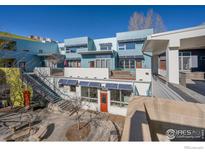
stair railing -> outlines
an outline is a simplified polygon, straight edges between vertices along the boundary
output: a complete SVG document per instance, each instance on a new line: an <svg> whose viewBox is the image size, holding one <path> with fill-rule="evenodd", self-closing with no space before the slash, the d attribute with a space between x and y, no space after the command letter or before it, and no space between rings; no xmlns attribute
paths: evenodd
<svg viewBox="0 0 205 154"><path fill-rule="evenodd" d="M46 78L47 76L42 75L42 74L39 70L35 70L38 74L40 76L40 80L41 78L45 83L46 84L47 83L49 87L53 88L53 89L56 93L62 97L62 95L64 99L68 100L72 100L75 99L70 96L64 93L59 89L58 89L54 83L52 83Z"/></svg>

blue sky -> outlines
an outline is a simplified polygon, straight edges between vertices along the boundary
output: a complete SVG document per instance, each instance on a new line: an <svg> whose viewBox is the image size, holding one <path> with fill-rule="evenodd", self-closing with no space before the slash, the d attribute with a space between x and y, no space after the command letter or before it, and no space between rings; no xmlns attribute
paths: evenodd
<svg viewBox="0 0 205 154"><path fill-rule="evenodd" d="M162 17L166 26L167 30L170 30L199 25L205 21L205 6L0 6L0 13L1 17L0 24L0 31L5 31L25 36L33 34L34 35L39 35L45 37L49 37L59 41L63 41L63 39L67 38L83 36L88 36L92 38L113 37L117 31L118 32L127 31L129 19L133 12L137 11L139 12L146 13L148 9L152 8L155 12L159 13Z"/></svg>

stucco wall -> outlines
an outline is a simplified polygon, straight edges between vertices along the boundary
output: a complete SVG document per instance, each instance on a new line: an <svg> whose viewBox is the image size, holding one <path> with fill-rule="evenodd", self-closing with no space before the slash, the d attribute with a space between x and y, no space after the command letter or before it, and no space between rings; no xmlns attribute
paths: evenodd
<svg viewBox="0 0 205 154"><path fill-rule="evenodd" d="M151 82L151 69L138 69L134 70L136 71L136 81L142 81Z"/></svg>
<svg viewBox="0 0 205 154"><path fill-rule="evenodd" d="M109 72L108 68L69 68L65 67L64 70L64 76L67 77L73 77L88 78L106 79L110 78L109 77Z"/></svg>

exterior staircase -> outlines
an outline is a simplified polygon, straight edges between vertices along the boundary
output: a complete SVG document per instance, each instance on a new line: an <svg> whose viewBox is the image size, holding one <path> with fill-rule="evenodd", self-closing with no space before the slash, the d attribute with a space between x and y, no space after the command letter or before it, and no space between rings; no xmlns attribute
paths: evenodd
<svg viewBox="0 0 205 154"><path fill-rule="evenodd" d="M60 90L56 88L55 91L50 87L53 87L53 84L46 79L45 78L43 79L47 81L46 83L39 77L36 74L32 73L24 73L23 76L24 81L26 81L28 85L30 85L33 89L33 91L48 101L49 104L48 107L50 111L54 109L56 112L58 109L58 112L63 113L73 113L74 111L74 106L71 98L67 95L67 99L62 98L61 96L65 94L60 91ZM46 84L47 83L49 84Z"/></svg>

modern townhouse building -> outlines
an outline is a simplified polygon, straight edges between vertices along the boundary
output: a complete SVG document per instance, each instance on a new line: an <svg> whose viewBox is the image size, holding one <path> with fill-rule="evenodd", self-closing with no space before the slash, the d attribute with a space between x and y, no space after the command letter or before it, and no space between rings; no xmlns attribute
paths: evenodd
<svg viewBox="0 0 205 154"><path fill-rule="evenodd" d="M0 35L0 66L3 67L10 67L12 66L24 68L25 71L31 72L36 67L48 66L49 67L57 67L57 63L63 62L63 57L65 56L60 55L58 48L58 44L55 42L47 39L32 39L27 37L19 36L12 34L1 32Z"/></svg>
<svg viewBox="0 0 205 154"><path fill-rule="evenodd" d="M190 28L173 31L154 34L152 29L147 29L143 30L117 33L116 37L96 39L92 39L88 37L82 37L66 39L61 43L57 43L48 39L39 39L35 37L28 38L9 34L2 33L0 38L1 48L1 58L0 63L1 67L11 67L14 63L16 67L21 67L28 72L34 72L26 74L32 86L43 96L48 95L50 100L59 101L59 97L74 98L80 98L90 109L117 114L125 115L127 106L130 98L135 95L146 96L150 95L183 101L203 102L203 97L194 93L183 89L180 85L187 86L189 81L199 82L195 80L204 80L204 72L205 67L204 63L205 35L204 26L199 26ZM54 68L57 68L64 67L60 69L61 73L57 72L53 73ZM164 79L162 84L159 80L155 80L156 75L159 79ZM58 97L54 92L58 92ZM200 85L205 84L201 81ZM204 91L202 88L200 91Z"/></svg>
<svg viewBox="0 0 205 154"><path fill-rule="evenodd" d="M13 66L22 68L26 71L31 73L24 73L25 79L40 95L48 95L51 101L56 99L56 95L48 91L60 91L60 96L66 95L70 98L77 97L82 99L84 103L88 103L91 109L126 115L126 106L131 96L136 95L148 95L150 84L150 79L151 57L142 53L142 47L147 35L154 33L152 29L147 29L145 30L117 33L115 37L110 38L94 39L94 40L88 37L84 37L65 39L63 43L58 43L58 44L50 39L45 39L36 36L28 37L17 36L10 34L1 36L1 59L3 67L9 67ZM63 62L64 69L60 69L61 73L57 70ZM13 63L9 63L11 59Z"/></svg>
<svg viewBox="0 0 205 154"><path fill-rule="evenodd" d="M147 36L153 33L153 29L147 29L143 30L117 33L116 37L96 39L92 39L88 37L82 37L65 39L63 43L59 43L59 51L66 56L64 63L64 76L59 76L51 75L47 69L48 75L48 80L54 83L55 87L71 97L78 97L82 99L84 103L88 103L91 109L125 115L126 113L126 106L131 96L136 95L148 95L151 81L150 75L151 61L151 56L142 53L142 48Z"/></svg>
<svg viewBox="0 0 205 154"><path fill-rule="evenodd" d="M64 48L62 43L59 44L62 53L65 53L66 59L65 66L70 67L97 68L108 68L111 70L115 70L117 69L133 71L137 68L151 68L151 60L150 56L143 54L141 50L145 40L147 36L153 33L153 29L147 29L143 30L134 31L126 32L121 32L116 34L116 37L109 38L95 39L94 40L88 37L83 37L67 39L64 40Z"/></svg>

